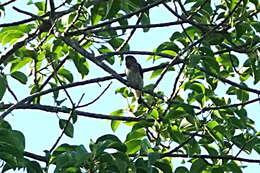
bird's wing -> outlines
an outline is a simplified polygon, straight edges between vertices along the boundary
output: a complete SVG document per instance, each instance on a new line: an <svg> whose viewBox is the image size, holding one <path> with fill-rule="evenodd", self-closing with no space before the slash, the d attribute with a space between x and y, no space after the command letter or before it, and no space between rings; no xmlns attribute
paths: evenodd
<svg viewBox="0 0 260 173"><path fill-rule="evenodd" d="M140 64L138 62L137 65L138 63L139 72L143 80L143 70Z"/></svg>

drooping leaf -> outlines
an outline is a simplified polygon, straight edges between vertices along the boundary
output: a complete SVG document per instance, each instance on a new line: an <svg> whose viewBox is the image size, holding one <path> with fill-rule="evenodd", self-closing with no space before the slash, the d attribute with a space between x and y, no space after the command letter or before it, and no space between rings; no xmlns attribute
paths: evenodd
<svg viewBox="0 0 260 173"><path fill-rule="evenodd" d="M74 134L74 127L72 123L67 120L61 119L59 121L59 125L61 129L63 129L65 134L69 137L73 138Z"/></svg>
<svg viewBox="0 0 260 173"><path fill-rule="evenodd" d="M72 83L73 81L73 74L68 70L64 68L60 68L58 71L58 74L62 76L68 80L68 81Z"/></svg>
<svg viewBox="0 0 260 173"><path fill-rule="evenodd" d="M24 73L19 71L14 71L16 72L11 73L11 76L23 84L26 84L28 79L27 78L27 77Z"/></svg>
<svg viewBox="0 0 260 173"><path fill-rule="evenodd" d="M3 97L7 88L7 83L5 78L1 73L0 75L0 99L1 101Z"/></svg>

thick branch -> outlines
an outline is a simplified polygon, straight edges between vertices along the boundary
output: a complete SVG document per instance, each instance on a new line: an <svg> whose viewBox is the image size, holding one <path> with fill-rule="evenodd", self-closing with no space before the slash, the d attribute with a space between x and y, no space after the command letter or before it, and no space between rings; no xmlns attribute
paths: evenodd
<svg viewBox="0 0 260 173"><path fill-rule="evenodd" d="M27 152L25 150L24 155L25 156L39 161L46 162L48 161L46 157L38 155L33 153Z"/></svg>

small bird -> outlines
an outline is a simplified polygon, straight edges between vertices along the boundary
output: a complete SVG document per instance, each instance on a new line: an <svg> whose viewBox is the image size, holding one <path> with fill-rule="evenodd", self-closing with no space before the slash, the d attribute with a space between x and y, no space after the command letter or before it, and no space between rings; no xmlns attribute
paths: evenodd
<svg viewBox="0 0 260 173"><path fill-rule="evenodd" d="M133 56L126 56L126 64L125 62L126 68L126 74L128 83L132 86L136 88L142 89L143 87L143 74L141 66ZM138 101L139 104L141 101L141 97L142 93L141 91L137 89L133 89L132 91L133 91L135 97Z"/></svg>

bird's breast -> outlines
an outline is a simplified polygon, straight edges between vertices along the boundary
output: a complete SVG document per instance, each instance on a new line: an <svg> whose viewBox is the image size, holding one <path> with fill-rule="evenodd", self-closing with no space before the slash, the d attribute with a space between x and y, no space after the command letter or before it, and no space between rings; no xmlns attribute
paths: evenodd
<svg viewBox="0 0 260 173"><path fill-rule="evenodd" d="M130 84L134 86L134 87L141 88L143 87L143 80L139 72L134 70L128 69L126 69L127 80Z"/></svg>

